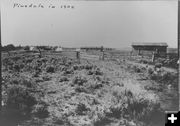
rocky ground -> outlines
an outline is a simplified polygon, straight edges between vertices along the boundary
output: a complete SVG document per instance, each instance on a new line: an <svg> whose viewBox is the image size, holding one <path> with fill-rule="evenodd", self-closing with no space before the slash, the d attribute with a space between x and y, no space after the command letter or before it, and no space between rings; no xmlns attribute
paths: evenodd
<svg viewBox="0 0 180 126"><path fill-rule="evenodd" d="M75 59L56 55L39 57L38 55L32 54L18 54L9 57L3 56L2 60L3 96L3 109L1 113L0 123L8 126L12 125L29 126L35 125L56 126L62 125L63 126L159 126L164 125L164 110L178 110L178 76L176 70L168 71L163 68L154 69L154 66L143 65L135 63L135 64L126 59L114 59L104 61L89 59L82 59L80 63Z"/></svg>

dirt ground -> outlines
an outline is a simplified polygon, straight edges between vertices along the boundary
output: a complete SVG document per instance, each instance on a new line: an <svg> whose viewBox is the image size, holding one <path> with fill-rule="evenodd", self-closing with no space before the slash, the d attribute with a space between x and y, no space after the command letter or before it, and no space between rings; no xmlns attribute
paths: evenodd
<svg viewBox="0 0 180 126"><path fill-rule="evenodd" d="M36 55L32 54L18 54L9 58L4 56L2 60L3 90L3 110L1 113L1 124L8 125L13 125L15 124L21 126L25 125L60 126L58 125L67 126L159 126L164 125L164 110L178 110L178 81L177 70L168 68L169 70L163 67L155 70L153 66L136 63L127 59L107 59L105 60L81 59L79 64L78 59L55 55L53 56L44 56L40 58ZM13 115L16 115L17 119L13 117ZM8 116L12 115L12 119Z"/></svg>

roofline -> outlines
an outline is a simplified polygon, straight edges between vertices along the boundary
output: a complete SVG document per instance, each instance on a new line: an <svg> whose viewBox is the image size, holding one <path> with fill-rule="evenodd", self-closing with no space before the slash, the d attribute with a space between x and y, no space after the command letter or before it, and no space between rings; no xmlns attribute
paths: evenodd
<svg viewBox="0 0 180 126"><path fill-rule="evenodd" d="M132 43L132 46L164 46L168 47L167 43Z"/></svg>

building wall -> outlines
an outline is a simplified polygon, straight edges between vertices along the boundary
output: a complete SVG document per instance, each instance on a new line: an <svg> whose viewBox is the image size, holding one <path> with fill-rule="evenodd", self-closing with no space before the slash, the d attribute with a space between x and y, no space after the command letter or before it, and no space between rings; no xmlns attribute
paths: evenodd
<svg viewBox="0 0 180 126"><path fill-rule="evenodd" d="M139 53L139 49L140 51L140 55L148 56L152 56L153 52L155 52L155 54L157 49L159 51L157 52L159 55L160 56L166 56L167 51L167 47L165 46L133 46L132 52L134 55L138 55Z"/></svg>
<svg viewBox="0 0 180 126"><path fill-rule="evenodd" d="M134 51L135 50L140 50L138 49L142 50L151 51L156 51L156 49L160 51L158 52L165 52L166 54L167 50L167 47L165 46L133 46Z"/></svg>

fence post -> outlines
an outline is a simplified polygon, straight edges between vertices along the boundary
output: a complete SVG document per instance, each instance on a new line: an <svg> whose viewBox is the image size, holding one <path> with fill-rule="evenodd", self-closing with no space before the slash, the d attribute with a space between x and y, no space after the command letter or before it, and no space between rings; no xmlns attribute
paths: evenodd
<svg viewBox="0 0 180 126"><path fill-rule="evenodd" d="M102 55L102 60L104 60L104 49L103 46L101 46L101 51L102 52L101 55ZM101 56L100 56L101 57ZM101 58L100 58L101 59Z"/></svg>
<svg viewBox="0 0 180 126"><path fill-rule="evenodd" d="M79 64L80 62L80 51L76 50L76 57L78 61Z"/></svg>
<svg viewBox="0 0 180 126"><path fill-rule="evenodd" d="M104 62L104 49L102 52L102 59Z"/></svg>
<svg viewBox="0 0 180 126"><path fill-rule="evenodd" d="M10 56L10 52L8 51L7 50L8 56Z"/></svg>
<svg viewBox="0 0 180 126"><path fill-rule="evenodd" d="M131 51L130 54L130 59L132 57L133 53L133 51Z"/></svg>
<svg viewBox="0 0 180 126"><path fill-rule="evenodd" d="M39 51L40 55L39 53L39 58L43 57L42 56L41 51L39 47L37 47Z"/></svg>
<svg viewBox="0 0 180 126"><path fill-rule="evenodd" d="M138 55L140 55L140 51L142 50L138 49Z"/></svg>
<svg viewBox="0 0 180 126"><path fill-rule="evenodd" d="M152 62L154 62L155 58L155 53L153 51L152 58Z"/></svg>

